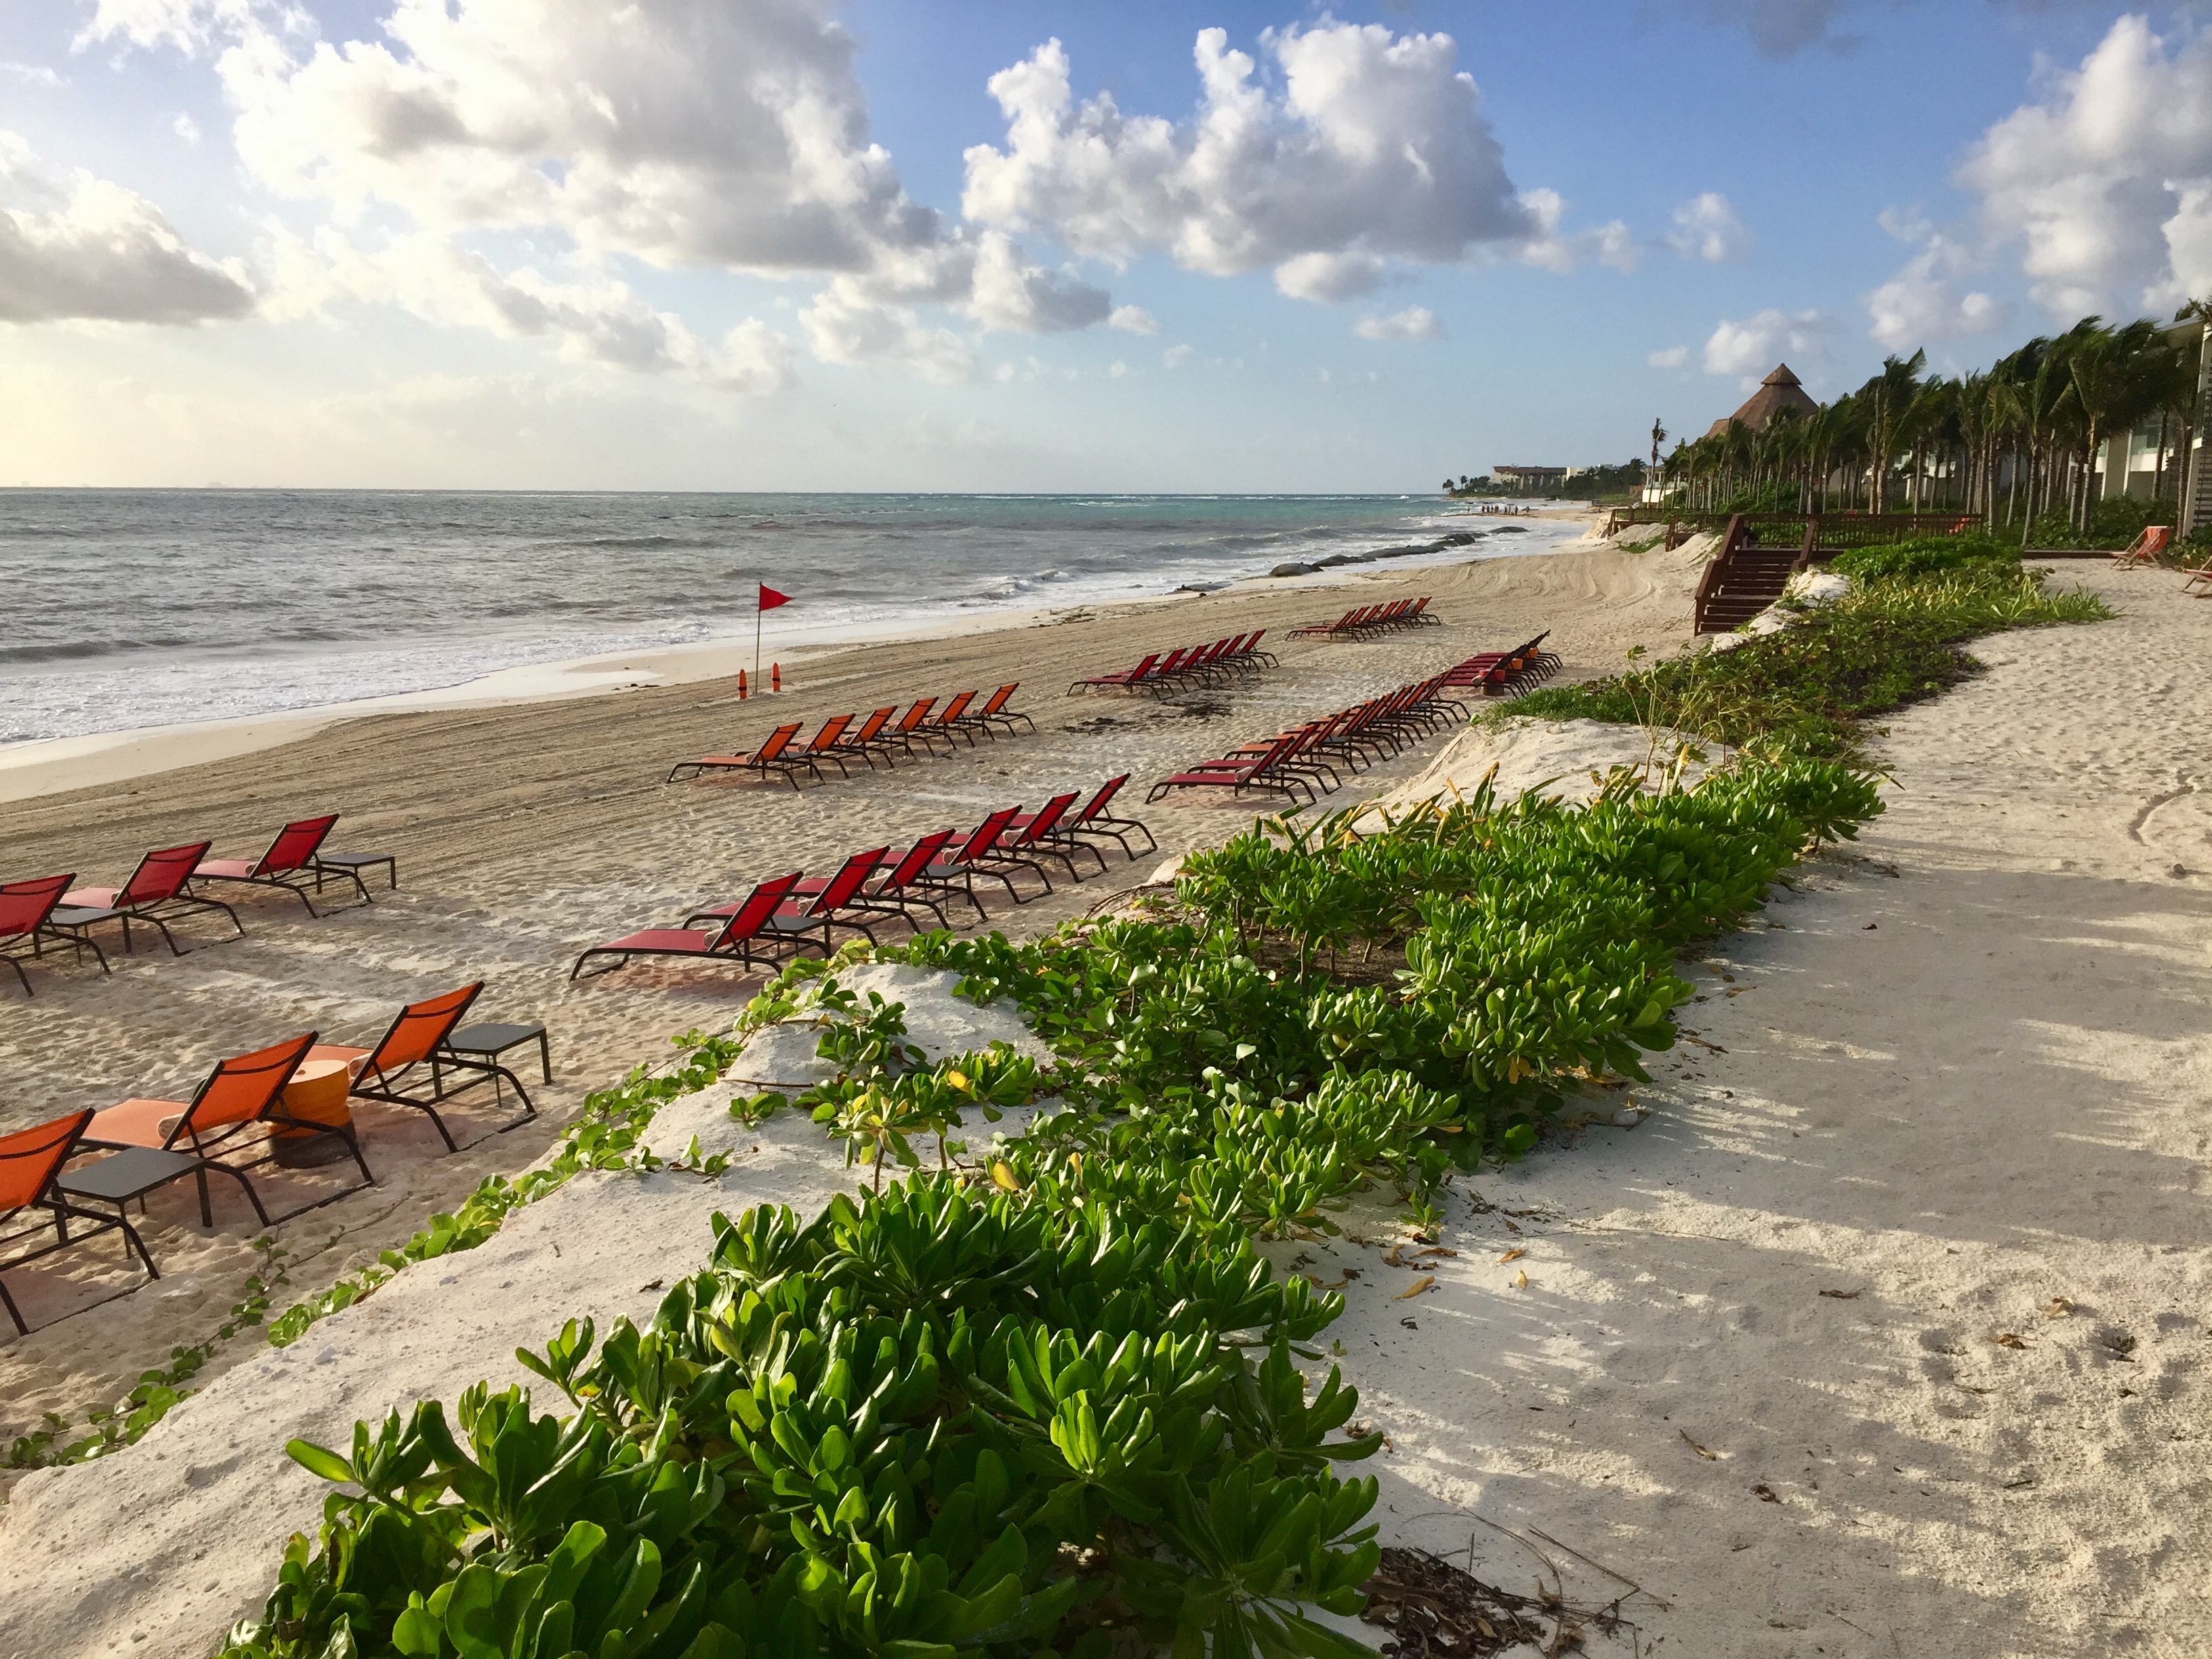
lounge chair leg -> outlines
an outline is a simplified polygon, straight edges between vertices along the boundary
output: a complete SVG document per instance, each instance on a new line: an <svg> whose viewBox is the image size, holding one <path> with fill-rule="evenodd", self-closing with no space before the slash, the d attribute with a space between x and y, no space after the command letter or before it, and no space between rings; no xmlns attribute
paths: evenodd
<svg viewBox="0 0 2212 1659"><path fill-rule="evenodd" d="M28 1335L29 1329L11 1295L8 1291L3 1282L0 1282L0 1304L4 1306L19 1335Z"/></svg>

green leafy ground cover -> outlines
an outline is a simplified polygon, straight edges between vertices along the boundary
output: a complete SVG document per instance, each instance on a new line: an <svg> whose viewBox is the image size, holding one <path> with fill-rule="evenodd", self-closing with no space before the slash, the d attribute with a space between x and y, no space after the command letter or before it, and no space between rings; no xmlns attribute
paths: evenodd
<svg viewBox="0 0 2212 1659"><path fill-rule="evenodd" d="M1974 637L2008 629L2106 619L2112 613L2094 593L2047 592L2037 573L2021 569L2016 555L1982 556L1981 547L1905 543L1838 556L1834 568L1855 579L1847 596L1806 614L1788 629L1752 638L1732 649L1675 659L1611 678L1540 690L1514 701L1510 714L1556 719L1582 718L1668 726L1743 749L1753 761L1802 757L1851 761L1862 752L1860 721L1940 692L1981 669L1960 647Z"/></svg>

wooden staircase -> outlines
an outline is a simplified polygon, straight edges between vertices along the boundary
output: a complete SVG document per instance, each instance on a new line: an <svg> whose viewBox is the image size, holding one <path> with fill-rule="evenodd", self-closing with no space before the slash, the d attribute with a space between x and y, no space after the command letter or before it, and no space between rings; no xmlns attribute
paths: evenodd
<svg viewBox="0 0 2212 1659"><path fill-rule="evenodd" d="M1740 514L1731 517L1721 546L1705 569L1695 598L1693 632L1699 635L1731 631L1759 614L1781 596L1794 572L1814 561L1819 520L1804 521L1802 541L1795 544L1762 545L1758 529Z"/></svg>

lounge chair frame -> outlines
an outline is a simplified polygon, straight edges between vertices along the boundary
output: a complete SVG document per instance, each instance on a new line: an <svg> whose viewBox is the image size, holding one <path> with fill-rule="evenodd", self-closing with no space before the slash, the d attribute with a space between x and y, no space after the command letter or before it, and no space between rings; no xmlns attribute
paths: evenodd
<svg viewBox="0 0 2212 1659"><path fill-rule="evenodd" d="M105 1231L119 1231L125 1242L126 1260L134 1253L146 1269L149 1281L161 1276L140 1235L119 1210L113 1215L78 1206L58 1186L64 1165L80 1146L83 1130L95 1114L88 1109L0 1138L0 1184L14 1185L6 1180L9 1164L43 1158L46 1165L21 1203L0 1212L0 1252L52 1226L54 1241L18 1255L0 1255L0 1274L90 1242ZM0 1301L19 1334L28 1335L30 1328L1 1276ZM35 1212L37 1217L27 1225L16 1225L20 1218ZM71 1237L70 1223L80 1223L85 1230Z"/></svg>

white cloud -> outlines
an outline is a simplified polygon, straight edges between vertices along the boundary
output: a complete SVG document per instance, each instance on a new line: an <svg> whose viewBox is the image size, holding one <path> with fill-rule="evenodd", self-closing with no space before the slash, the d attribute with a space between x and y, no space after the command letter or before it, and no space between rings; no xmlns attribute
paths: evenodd
<svg viewBox="0 0 2212 1659"><path fill-rule="evenodd" d="M1866 303L1871 321L1869 336L1890 352L1909 352L1923 345L1992 331L2008 321L2008 309L1984 291L1961 292L1958 279L1973 270L1973 260L1966 250L1921 218L1887 210L1879 218L1883 228L1901 240L1919 245L1921 250L1892 280L1868 295Z"/></svg>
<svg viewBox="0 0 2212 1659"><path fill-rule="evenodd" d="M135 192L79 168L64 179L45 168L20 135L0 131L0 184L16 197L54 204L42 211L32 207L0 207L0 321L20 324L77 319L176 325L241 317L254 308L255 295L238 262L217 263L186 246L156 205Z"/></svg>
<svg viewBox="0 0 2212 1659"><path fill-rule="evenodd" d="M326 210L338 224L369 223L395 210L420 230L453 240L483 231L550 234L587 270L623 255L658 266L833 278L810 309L805 337L832 362L901 362L933 378L971 372L972 351L956 334L918 321L915 307L941 304L988 329L1034 333L1091 326L1112 313L1110 296L1069 272L1042 268L1000 230L975 235L907 196L889 153L870 139L866 98L853 69L857 45L820 0L668 0L616 7L593 0L387 0L377 39L328 40L285 0L103 0L84 38L200 51L219 38L231 42L218 59L241 161L262 185Z"/></svg>
<svg viewBox="0 0 2212 1659"><path fill-rule="evenodd" d="M1677 345L1649 354L1646 360L1648 365L1652 368L1664 369L1680 369L1687 364L1691 349L1686 345Z"/></svg>
<svg viewBox="0 0 2212 1659"><path fill-rule="evenodd" d="M1119 380L1126 377L1130 371L1126 362L1116 358L1110 365L1108 372L1109 379Z"/></svg>
<svg viewBox="0 0 2212 1659"><path fill-rule="evenodd" d="M1705 344L1703 364L1708 374L1734 376L1762 376L1787 356L1821 362L1827 355L1826 338L1834 325L1833 319L1814 308L1790 314L1771 307L1741 322L1723 320Z"/></svg>
<svg viewBox="0 0 2212 1659"><path fill-rule="evenodd" d="M1627 272L1634 270L1640 261L1640 253L1626 225L1617 220L1588 231L1570 233L1560 230L1566 204L1557 191L1540 188L1524 192L1518 199L1532 224L1532 232L1510 246L1510 255L1522 263L1560 275L1593 261Z"/></svg>
<svg viewBox="0 0 2212 1659"><path fill-rule="evenodd" d="M1959 181L1981 195L1983 227L1994 238L2025 244L2024 266L2034 299L2057 317L2170 302L2212 289L2212 35L2186 32L2172 42L2156 33L2141 15L2120 17L2077 69L2049 76L2043 96L1990 126L1960 170Z"/></svg>
<svg viewBox="0 0 2212 1659"><path fill-rule="evenodd" d="M16 61L0 62L0 74L31 85L57 89L67 83L58 71L48 66Z"/></svg>
<svg viewBox="0 0 2212 1659"><path fill-rule="evenodd" d="M118 39L143 49L167 46L190 55L256 25L256 0L96 0L94 14L75 41L77 50ZM289 27L298 27L304 19L295 8L288 4L267 5Z"/></svg>
<svg viewBox="0 0 2212 1659"><path fill-rule="evenodd" d="M1315 252L1298 255L1276 266L1273 274L1276 288L1286 296L1319 302L1336 301L1370 293L1382 284L1388 268L1383 259L1364 252Z"/></svg>
<svg viewBox="0 0 2212 1659"><path fill-rule="evenodd" d="M1230 47L1224 29L1202 30L1194 49L1201 88L1199 107L1186 122L1124 113L1108 93L1076 103L1066 51L1054 39L988 82L1009 123L1005 146L979 145L967 150L963 210L971 220L1012 231L1043 226L1075 252L1120 264L1158 249L1188 269L1223 276L1273 266L1279 289L1293 297L1334 301L1372 290L1392 260L1455 263L1486 249L1512 255L1530 242L1559 235L1510 185L1473 77L1456 67L1456 46L1443 33L1395 35L1387 27L1324 20L1310 28L1290 26L1260 36L1274 74L1262 77L1255 58Z"/></svg>
<svg viewBox="0 0 2212 1659"><path fill-rule="evenodd" d="M172 122L172 130L179 139L190 145L198 145L203 135L198 125L189 113L179 112Z"/></svg>
<svg viewBox="0 0 2212 1659"><path fill-rule="evenodd" d="M1445 338L1445 328L1436 313L1425 307L1414 306L1387 316L1370 315L1361 318L1353 331L1362 339L1380 342L1405 343L1433 341Z"/></svg>
<svg viewBox="0 0 2212 1659"><path fill-rule="evenodd" d="M530 268L504 273L483 256L422 233L372 252L360 248L326 226L310 241L279 234L275 244L275 282L265 310L278 319L314 314L339 301L394 306L437 325L479 327L503 338L550 338L564 361L596 363L639 373L672 373L741 395L766 395L792 384L793 350L787 338L756 319L741 322L714 343L701 339L679 316L654 307L626 284L604 276L581 282L555 281Z"/></svg>
<svg viewBox="0 0 2212 1659"><path fill-rule="evenodd" d="M853 365L884 362L904 368L924 379L947 384L969 380L975 374L975 352L970 343L948 330L923 325L911 307L875 301L864 283L842 276L834 279L799 316L815 355L828 362Z"/></svg>
<svg viewBox="0 0 2212 1659"><path fill-rule="evenodd" d="M1671 216L1674 228L1666 239L1669 246L1684 257L1718 263L1741 258L1750 251L1754 241L1725 194L1709 191L1675 207Z"/></svg>
<svg viewBox="0 0 2212 1659"><path fill-rule="evenodd" d="M1170 371L1177 369L1192 361L1195 354L1194 348L1187 343L1179 343L1166 349L1163 354L1163 366Z"/></svg>
<svg viewBox="0 0 2212 1659"><path fill-rule="evenodd" d="M1131 303L1115 308L1108 318L1109 325L1117 330L1141 336L1156 336L1158 331L1158 325L1155 318L1143 307Z"/></svg>

